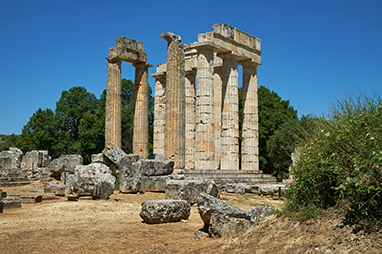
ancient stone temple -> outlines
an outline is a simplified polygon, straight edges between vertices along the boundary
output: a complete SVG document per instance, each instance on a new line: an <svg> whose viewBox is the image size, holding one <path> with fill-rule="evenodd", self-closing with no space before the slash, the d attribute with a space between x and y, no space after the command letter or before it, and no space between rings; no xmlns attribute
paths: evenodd
<svg viewBox="0 0 382 254"><path fill-rule="evenodd" d="M220 23L213 26L213 31L203 34L199 34L197 42L185 45L180 43L180 37L169 33L160 35L168 41L168 47L167 62L159 64L156 73L152 74L155 80L154 139L154 153L165 155L166 159L172 159L175 163L175 169L198 170L218 170L235 171L241 168L243 172L259 170L258 150L257 70L257 66L262 64L261 60L260 39L252 36L226 24ZM242 84L243 105L242 144L239 152L239 123L238 68L239 64L243 67ZM239 159L241 154L241 166Z"/></svg>
<svg viewBox="0 0 382 254"><path fill-rule="evenodd" d="M105 145L112 143L118 147L122 147L121 134L121 63L124 61L132 63L135 68L135 100L134 123L133 146L133 153L141 156L145 159L148 155L147 144L148 146L148 68L153 66L147 62L147 56L144 52L144 44L138 41L124 37L118 37L115 41L115 47L110 48L108 57L106 57L108 62L107 67L107 86L106 101L105 124Z"/></svg>

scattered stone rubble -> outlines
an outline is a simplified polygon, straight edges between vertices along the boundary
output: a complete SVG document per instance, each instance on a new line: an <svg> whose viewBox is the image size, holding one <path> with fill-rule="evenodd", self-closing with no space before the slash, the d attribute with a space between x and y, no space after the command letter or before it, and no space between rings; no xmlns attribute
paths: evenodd
<svg viewBox="0 0 382 254"><path fill-rule="evenodd" d="M116 185L116 178L110 173L112 173L108 166L100 163L94 163L85 166L83 165L77 165L75 168L74 174L70 174L67 176L65 188L65 196L75 195L80 196L92 196L93 198L106 199L113 193Z"/></svg>
<svg viewBox="0 0 382 254"><path fill-rule="evenodd" d="M134 193L146 191L165 191L165 185L172 177L174 162L170 161L155 159L142 159L141 155L126 154L118 147L111 143L103 150L103 155L118 166L119 173L120 189L121 193Z"/></svg>
<svg viewBox="0 0 382 254"><path fill-rule="evenodd" d="M269 196L267 195L273 196L273 195L278 193L279 189L278 187L271 185L250 185L243 183L233 184L235 183L228 183L224 185L224 189L229 193L235 193L239 194L250 193L257 193L260 195Z"/></svg>
<svg viewBox="0 0 382 254"><path fill-rule="evenodd" d="M147 223L151 224L155 224L171 222L177 222L183 219L188 219L190 212L190 205L188 201L182 200L152 200L150 201L146 201L142 203L142 208L140 212L140 217Z"/></svg>
<svg viewBox="0 0 382 254"><path fill-rule="evenodd" d="M185 200L191 203L191 204L195 204L200 193L206 193L217 198L221 197L219 191L215 183L211 180L191 180L187 179L185 180L169 180L165 187L165 199L180 199Z"/></svg>
<svg viewBox="0 0 382 254"><path fill-rule="evenodd" d="M198 211L204 223L204 230L208 230L211 237L215 238L220 237L224 237L233 234L237 233L248 228L253 225L253 223L258 221L265 217L267 213L274 211L274 208L268 207L259 207L253 208L248 211L243 211L221 200L207 194L201 193L197 199L198 207ZM196 232L195 236L197 237L201 235L197 232Z"/></svg>

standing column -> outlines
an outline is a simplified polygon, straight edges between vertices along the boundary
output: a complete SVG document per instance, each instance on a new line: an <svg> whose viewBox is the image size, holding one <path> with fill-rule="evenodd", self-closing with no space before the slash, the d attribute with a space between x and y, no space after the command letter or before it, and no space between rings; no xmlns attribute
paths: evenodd
<svg viewBox="0 0 382 254"><path fill-rule="evenodd" d="M168 43L167 56L166 87L166 99L167 103L166 110L166 130L165 159L174 161L174 168L176 172L185 167L185 63L184 46L181 42L181 37L170 33L164 33L159 36L166 39Z"/></svg>
<svg viewBox="0 0 382 254"><path fill-rule="evenodd" d="M186 142L185 147L185 169L195 169L195 132L196 128L195 115L195 73L191 72L186 74L185 82L186 106L186 110L185 115L186 119L185 128L186 133L185 134L185 138Z"/></svg>
<svg viewBox="0 0 382 254"><path fill-rule="evenodd" d="M238 60L236 56L229 53L228 54L220 55L218 56L223 58L222 74L223 90L223 99L222 122L222 128L221 147L222 151L221 160L221 170L239 170L239 121L238 114L239 110L238 105Z"/></svg>
<svg viewBox="0 0 382 254"><path fill-rule="evenodd" d="M133 142L133 154L141 155L143 159L147 159L148 155L148 92L148 68L153 65L143 62L139 62L132 65L136 68L135 71L135 86L134 95L135 99L134 114L134 119Z"/></svg>
<svg viewBox="0 0 382 254"><path fill-rule="evenodd" d="M242 64L243 68L243 86L242 90L243 94L243 113L242 142L242 170L259 170L258 147L258 107L257 84L257 64L249 61L247 61Z"/></svg>
<svg viewBox="0 0 382 254"><path fill-rule="evenodd" d="M215 120L214 122L215 132L214 136L215 142L215 170L219 170L220 168L221 152L221 134L222 130L221 125L222 114L221 116L222 110L222 67L220 66L214 68L214 116Z"/></svg>
<svg viewBox="0 0 382 254"><path fill-rule="evenodd" d="M121 139L121 62L119 61L114 62L108 61L107 68L107 83L106 98L105 121L105 146L111 143L121 148L122 144Z"/></svg>
<svg viewBox="0 0 382 254"><path fill-rule="evenodd" d="M196 114L196 137L195 144L196 148L195 157L195 170L215 170L214 151L215 151L214 134L214 73L213 69L214 55L213 48L208 46L203 46L198 48L197 77L197 91Z"/></svg>
<svg viewBox="0 0 382 254"><path fill-rule="evenodd" d="M165 76L156 76L155 87L155 93L154 116L154 122L153 145L153 150L154 154L161 154L163 157L165 153L165 141L166 107L166 97L165 88L166 80Z"/></svg>

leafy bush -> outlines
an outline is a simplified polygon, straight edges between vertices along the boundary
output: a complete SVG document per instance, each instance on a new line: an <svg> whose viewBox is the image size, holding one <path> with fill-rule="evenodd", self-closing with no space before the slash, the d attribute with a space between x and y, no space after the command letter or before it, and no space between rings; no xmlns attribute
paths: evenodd
<svg viewBox="0 0 382 254"><path fill-rule="evenodd" d="M324 208L336 205L342 205L345 209L345 213L349 219L366 221L378 226L382 218L382 168L382 101L378 95L374 98L358 97L343 101L337 101L336 107L333 107L329 116L315 119L316 128L309 133L300 133L299 160L293 172L295 183L291 185L287 193L288 198L286 207L286 211L290 213L298 213L309 207Z"/></svg>

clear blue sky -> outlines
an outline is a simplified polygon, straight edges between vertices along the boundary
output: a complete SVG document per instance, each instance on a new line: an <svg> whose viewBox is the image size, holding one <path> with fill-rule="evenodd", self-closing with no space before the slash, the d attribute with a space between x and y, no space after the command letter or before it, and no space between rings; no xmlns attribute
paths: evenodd
<svg viewBox="0 0 382 254"><path fill-rule="evenodd" d="M149 62L155 65L148 71L153 74L158 63L165 62L167 42L158 35L163 32L172 32L181 36L183 43L196 42L198 34L212 31L212 24L224 22L261 39L263 65L258 68L258 83L276 92L302 115L311 113L319 115L337 98L356 88L370 94L374 91L382 95L382 0L344 1L328 0L313 0L213 1L129 1L123 0L103 1L59 0L38 1L0 0L0 88L0 134L20 134L23 127L38 108L54 110L63 90L67 90L74 86L83 86L98 97L106 87L106 72L108 49L114 46L115 38L121 36L135 39L144 43ZM122 69L122 77L134 80L134 68L128 63L124 63ZM149 78L150 85L154 87L154 78Z"/></svg>

